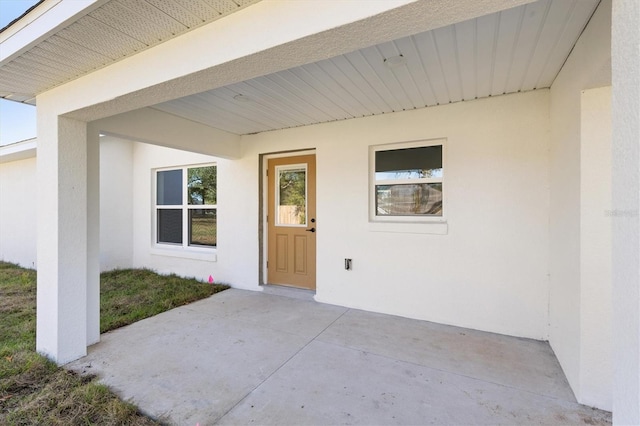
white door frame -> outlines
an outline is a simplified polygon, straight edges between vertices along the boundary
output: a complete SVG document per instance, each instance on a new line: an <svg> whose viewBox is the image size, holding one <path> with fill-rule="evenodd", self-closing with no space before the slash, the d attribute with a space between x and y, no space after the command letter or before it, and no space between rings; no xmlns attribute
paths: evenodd
<svg viewBox="0 0 640 426"><path fill-rule="evenodd" d="M268 273L267 269L268 253L268 225L267 221L268 207L268 176L267 178L268 162L270 159L305 155L316 155L316 168L317 166L317 157L315 148L298 150L284 151L279 152L262 154L261 172L262 184L262 209L261 213L262 233L262 245L261 250L263 254L262 259L262 263L259 267L262 272L262 278L259 283L260 286L267 284L267 279Z"/></svg>

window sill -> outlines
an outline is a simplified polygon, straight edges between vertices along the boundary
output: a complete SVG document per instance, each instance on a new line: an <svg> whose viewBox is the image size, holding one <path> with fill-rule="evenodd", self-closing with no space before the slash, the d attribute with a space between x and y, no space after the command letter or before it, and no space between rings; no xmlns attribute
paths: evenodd
<svg viewBox="0 0 640 426"><path fill-rule="evenodd" d="M388 222L369 222L368 227L369 231L374 232L403 233L426 234L446 235L448 232L448 226L447 222L436 221L432 222Z"/></svg>
<svg viewBox="0 0 640 426"><path fill-rule="evenodd" d="M150 249L150 254L154 255L189 259L213 262L217 262L217 253L216 249L200 249L176 247L165 247L155 246Z"/></svg>

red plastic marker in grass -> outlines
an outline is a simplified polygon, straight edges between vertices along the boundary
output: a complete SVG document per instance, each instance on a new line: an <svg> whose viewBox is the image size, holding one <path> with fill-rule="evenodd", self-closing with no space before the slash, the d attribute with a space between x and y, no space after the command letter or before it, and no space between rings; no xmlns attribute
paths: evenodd
<svg viewBox="0 0 640 426"><path fill-rule="evenodd" d="M214 282L214 280L211 274L208 279L208 282L211 284L215 283Z"/></svg>

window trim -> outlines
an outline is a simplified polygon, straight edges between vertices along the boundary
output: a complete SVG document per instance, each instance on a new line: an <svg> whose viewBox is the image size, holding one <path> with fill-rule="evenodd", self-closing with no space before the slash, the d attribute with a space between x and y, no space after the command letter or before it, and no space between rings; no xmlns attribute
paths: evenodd
<svg viewBox="0 0 640 426"><path fill-rule="evenodd" d="M369 197L369 214L370 230L377 231L384 231L387 229L391 232L413 232L414 227L400 226L395 226L379 227L383 224L446 224L447 220L447 196L445 196L446 186L445 182L447 173L447 141L444 137L435 139L430 139L399 142L369 146L369 185L368 189ZM375 162L376 152L401 149L435 146L438 145L442 146L442 167L443 171L442 178L438 178L408 179L395 180L392 184L421 183L442 183L443 191L443 204L442 208L443 212L442 216L428 215L384 216L376 215L376 184L389 181L376 181L375 170L376 166ZM446 233L446 228L443 232L439 231L435 233ZM396 228L403 229L402 231L395 230Z"/></svg>
<svg viewBox="0 0 640 426"><path fill-rule="evenodd" d="M213 166L216 167L216 178L219 169L216 162L202 163L155 168L151 170L151 178L152 182L151 189L152 194L151 205L151 254L202 260L217 261L217 238L218 234L216 229L216 246L192 245L189 244L189 210L196 209L214 209L216 212L216 220L218 217L218 205L216 196L216 204L211 204L193 205L188 203L188 169L190 169ZM158 204L157 188L158 184L158 172L182 170L182 204L178 205L162 205ZM182 211L182 243L158 242L158 209L174 209Z"/></svg>

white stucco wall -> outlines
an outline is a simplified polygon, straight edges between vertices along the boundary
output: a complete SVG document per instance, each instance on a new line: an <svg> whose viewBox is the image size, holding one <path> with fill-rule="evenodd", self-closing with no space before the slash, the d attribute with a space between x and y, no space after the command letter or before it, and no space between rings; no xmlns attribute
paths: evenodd
<svg viewBox="0 0 640 426"><path fill-rule="evenodd" d="M36 268L36 214L37 210L36 157L0 164L0 260L15 263L28 268Z"/></svg>
<svg viewBox="0 0 640 426"><path fill-rule="evenodd" d="M612 219L613 249L613 275L614 333L613 337L614 355L614 369L613 422L617 425L640 424L640 305L640 208L640 42L640 3L636 0L614 0L612 15L612 126L613 165L612 169L613 207L620 214Z"/></svg>
<svg viewBox="0 0 640 426"><path fill-rule="evenodd" d="M131 268L133 264L133 159L133 142L109 136L102 136L100 140L100 267L101 271L116 269Z"/></svg>
<svg viewBox="0 0 640 426"><path fill-rule="evenodd" d="M612 209L611 167L612 163L611 136L611 87L585 90L582 95L581 140L581 189L580 196L581 210L580 227L581 231L580 258L580 378L579 398L582 403L612 411L612 382L613 378L612 351L612 245L611 220L616 214Z"/></svg>
<svg viewBox="0 0 640 426"><path fill-rule="evenodd" d="M604 0L599 6L551 88L551 103L550 208L550 320L549 339L570 384L579 401L583 401L581 377L587 380L588 367L606 368L606 366L585 363L580 354L589 352L583 337L594 331L586 328L587 324L581 321L591 315L599 316L591 321L602 321L602 310L592 308L601 302L594 298L599 292L582 294L582 289L592 277L582 277L582 272L581 245L583 235L603 225L595 219L582 223L591 205L589 200L581 203L582 186L606 171L606 166L599 162L597 157L581 157L581 149L587 144L587 139L581 139L582 111L582 90L611 85L610 60L610 35L611 1ZM607 248L603 245L601 255L608 255ZM603 215L607 206L603 205L598 213ZM606 403L601 401L597 405L607 409ZM605 149L605 144L593 149ZM602 284L610 287L610 281Z"/></svg>
<svg viewBox="0 0 640 426"><path fill-rule="evenodd" d="M508 334L543 339L547 338L548 266L548 143L549 137L548 90L527 93L267 133L243 137L243 158L229 163L223 176L234 180L221 188L220 202L229 213L221 218L219 260L234 271L233 284L258 288L258 176L259 154L315 147L317 156L317 297L319 301ZM418 226L417 233L379 232L370 227L368 216L369 147L373 145L433 138L447 138L447 154L445 194L448 211L448 233L444 235L429 234L430 225ZM353 258L353 271L345 271L343 258Z"/></svg>

